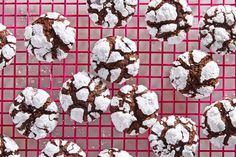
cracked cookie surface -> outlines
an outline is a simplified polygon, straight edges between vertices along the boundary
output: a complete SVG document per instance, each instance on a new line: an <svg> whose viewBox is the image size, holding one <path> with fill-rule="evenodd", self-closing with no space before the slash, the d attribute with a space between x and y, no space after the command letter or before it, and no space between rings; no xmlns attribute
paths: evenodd
<svg viewBox="0 0 236 157"><path fill-rule="evenodd" d="M27 46L28 52L33 55L40 61L53 62L51 61L57 60L61 60L66 58L70 49L72 49L72 46L75 42L75 29L70 26L70 22L63 16L58 13L54 12L49 12L47 13L42 15L35 21L30 25L25 28L25 46Z"/></svg>
<svg viewBox="0 0 236 157"><path fill-rule="evenodd" d="M178 56L177 61L173 62L173 66L170 71L170 81L174 88L185 96L197 99L199 99L210 96L210 95L219 84L218 78L219 76L219 68L216 62L214 61L213 61L212 57L204 52L198 50L194 50L192 51L186 52Z"/></svg>
<svg viewBox="0 0 236 157"><path fill-rule="evenodd" d="M148 130L157 120L158 113L157 113L159 109L158 98L155 92L148 90L145 86L141 85L135 86L137 85L126 85L122 87L121 87L117 94L112 98L110 109L111 113L111 118L114 125L117 131L122 132L124 132L131 135L135 135L142 134Z"/></svg>
<svg viewBox="0 0 236 157"><path fill-rule="evenodd" d="M112 83L117 83L121 84L125 82L127 80L137 75L139 70L139 66L140 62L139 57L137 53L137 48L135 42L125 37L115 36L111 36L98 40L100 41L96 42L94 47L92 51L91 60L91 65L93 70L103 79Z"/></svg>
<svg viewBox="0 0 236 157"><path fill-rule="evenodd" d="M57 105L56 104L52 99L47 92L41 89L31 88L33 87L27 87L19 94L18 95L13 103L10 107L9 112L13 122L18 132L23 135L36 140L44 138L55 129L56 125L57 126L59 114Z"/></svg>
<svg viewBox="0 0 236 157"><path fill-rule="evenodd" d="M170 117L165 117L161 119L161 121L156 122L153 126L151 130L151 133L149 137L150 146L155 154L160 157L194 157L198 146L198 143L199 139L197 134L195 122L188 118L181 117L169 116Z"/></svg>
<svg viewBox="0 0 236 157"><path fill-rule="evenodd" d="M203 132L210 140L213 145L217 147L230 146L235 146L236 142L236 133L235 135L236 129L236 99L226 98L223 100L217 101L209 106L206 107L202 117L202 126Z"/></svg>
<svg viewBox="0 0 236 157"><path fill-rule="evenodd" d="M1 70L12 63L14 57L16 53L16 40L15 36L13 36L11 32L5 26L0 23L0 70Z"/></svg>
<svg viewBox="0 0 236 157"><path fill-rule="evenodd" d="M95 24L100 25L105 28L112 28L117 27L124 26L130 21L136 10L136 8L138 1L136 0L87 0L88 8L88 10L90 18Z"/></svg>
<svg viewBox="0 0 236 157"><path fill-rule="evenodd" d="M43 150L42 150L40 155L38 156L41 157L86 157L86 155L85 153L76 143L67 141L65 140L55 139L55 140L48 142Z"/></svg>
<svg viewBox="0 0 236 157"><path fill-rule="evenodd" d="M80 123L85 122L90 122L95 120L99 118L102 113L105 112L110 104L110 92L105 83L98 77L84 71L83 72L79 72L73 76L73 78L66 81L63 85L62 89L61 89L59 97L63 110L69 114L71 119L75 121Z"/></svg>
<svg viewBox="0 0 236 157"><path fill-rule="evenodd" d="M192 11L188 4L187 4L186 0L153 0L149 3L148 8L145 16L145 20L147 24L147 29L150 35L162 41L166 41L170 44L178 44L182 42L186 37L186 34L192 26L193 24L193 18Z"/></svg>
<svg viewBox="0 0 236 157"><path fill-rule="evenodd" d="M129 153L123 150L122 150L115 148L109 148L111 149L106 149L102 151L98 154L98 157L132 157Z"/></svg>
<svg viewBox="0 0 236 157"><path fill-rule="evenodd" d="M236 48L236 7L227 5L221 6L223 5L218 5L220 6L214 6L208 9L203 17L200 21L199 24L200 37L201 43L209 49L216 53L224 55L230 53L235 52Z"/></svg>
<svg viewBox="0 0 236 157"><path fill-rule="evenodd" d="M21 155L19 153L19 147L14 140L7 136L1 134L0 137L0 156L3 157L21 157Z"/></svg>

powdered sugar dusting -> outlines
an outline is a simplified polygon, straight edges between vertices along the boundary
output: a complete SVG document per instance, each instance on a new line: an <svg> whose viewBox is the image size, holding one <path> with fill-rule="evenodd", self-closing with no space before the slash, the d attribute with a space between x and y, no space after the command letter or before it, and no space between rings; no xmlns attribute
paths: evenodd
<svg viewBox="0 0 236 157"><path fill-rule="evenodd" d="M177 17L176 7L168 3L164 3L156 12L156 21L154 22L158 22L156 23L164 21L175 20Z"/></svg>
<svg viewBox="0 0 236 157"><path fill-rule="evenodd" d="M0 23L0 31L2 31L6 30L6 26Z"/></svg>
<svg viewBox="0 0 236 157"><path fill-rule="evenodd" d="M205 66L206 67L203 67L201 75L201 82L206 81L204 80L215 79L219 77L219 73L220 71L218 66L216 62L212 61L208 62Z"/></svg>
<svg viewBox="0 0 236 157"><path fill-rule="evenodd" d="M208 55L204 52L199 50L193 50L192 55L193 55L193 59L195 63L199 63L202 59L206 57Z"/></svg>
<svg viewBox="0 0 236 157"><path fill-rule="evenodd" d="M172 83L172 84L177 90L181 90L185 88L187 84L187 82L189 71L184 69L183 67L173 67L172 69L171 67L170 76L170 80L175 80Z"/></svg>

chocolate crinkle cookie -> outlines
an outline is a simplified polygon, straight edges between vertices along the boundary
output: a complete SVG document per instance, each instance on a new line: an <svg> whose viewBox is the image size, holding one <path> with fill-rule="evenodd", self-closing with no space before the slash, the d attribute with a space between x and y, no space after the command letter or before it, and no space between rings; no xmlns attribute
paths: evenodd
<svg viewBox="0 0 236 157"><path fill-rule="evenodd" d="M68 80L64 83L62 88L60 94L59 98L62 105L63 110L69 114L71 119L75 121L80 123L85 122L89 122L94 121L94 120L99 118L102 113L105 112L110 104L110 92L105 83L101 81L102 80L98 77L84 71L83 72L79 72L73 76L73 78Z"/></svg>
<svg viewBox="0 0 236 157"><path fill-rule="evenodd" d="M9 112L13 122L15 124L16 128L20 134L36 140L44 138L55 129L56 125L57 126L59 114L57 105L56 104L52 99L47 92L41 89L36 89L31 87L27 87L17 96L14 102L10 107L10 108Z"/></svg>
<svg viewBox="0 0 236 157"><path fill-rule="evenodd" d="M95 24L100 25L105 28L112 28L117 27L124 26L130 21L136 10L137 2L137 0L87 0L88 6L88 10L90 18Z"/></svg>
<svg viewBox="0 0 236 157"><path fill-rule="evenodd" d="M132 157L129 153L123 150L122 150L115 148L109 148L111 149L106 149L102 151L98 154L98 157Z"/></svg>
<svg viewBox="0 0 236 157"><path fill-rule="evenodd" d="M181 117L169 116L170 117L165 117L153 125L150 136L149 137L150 145L156 155L160 157L194 157L196 151L198 147L198 143L199 139L197 134L195 122L188 118Z"/></svg>
<svg viewBox="0 0 236 157"><path fill-rule="evenodd" d="M204 113L203 112L202 123L203 133L208 137L213 145L218 147L227 146L235 146L236 144L236 99L226 98L226 99L218 101L209 106L206 107Z"/></svg>
<svg viewBox="0 0 236 157"><path fill-rule="evenodd" d="M137 85L126 85L121 88L120 89L116 95L112 98L110 110L111 112L111 118L114 125L117 131L127 133L131 135L135 135L142 134L148 130L157 120L158 113L157 113L159 109L158 98L155 92L149 91L145 86L141 85L135 86Z"/></svg>
<svg viewBox="0 0 236 157"><path fill-rule="evenodd" d="M212 60L212 57L204 52L198 50L194 50L192 51L186 52L178 56L177 60L174 62L170 72L170 79L171 83L175 89L176 89L185 96L197 99L199 99L210 96L210 95L213 91L218 85L219 83L218 79L219 75L219 68L216 62Z"/></svg>
<svg viewBox="0 0 236 157"><path fill-rule="evenodd" d="M137 48L135 42L125 37L115 36L114 37L110 36L99 40L95 45L92 51L91 62L92 69L103 79L112 83L117 83L121 84L132 77L137 75L139 70L139 63L140 63L138 54L137 53Z"/></svg>
<svg viewBox="0 0 236 157"><path fill-rule="evenodd" d="M0 70L1 70L12 63L14 57L16 53L16 40L15 36L13 36L11 32L5 26L0 23Z"/></svg>
<svg viewBox="0 0 236 157"><path fill-rule="evenodd" d="M75 43L75 29L70 26L70 22L63 16L58 13L54 12L49 12L47 13L42 15L35 21L30 25L25 28L25 45L26 45L29 52L30 53L35 56L40 61L53 62L51 61L57 60L61 60L66 58L70 49L72 49L72 45Z"/></svg>
<svg viewBox="0 0 236 157"><path fill-rule="evenodd" d="M147 24L147 28L149 33L150 34L154 37L162 41L166 41L170 44L178 44L182 42L186 37L186 33L189 31L193 24L193 18L192 11L188 4L187 4L186 0L153 0L149 3L148 8L145 16L145 20Z"/></svg>
<svg viewBox="0 0 236 157"><path fill-rule="evenodd" d="M234 6L224 5L225 6L221 5L217 6L214 6L207 10L206 14L203 17L200 21L199 26L201 43L209 49L215 52L216 53L224 55L225 54L235 52L236 48L236 9Z"/></svg>
<svg viewBox="0 0 236 157"><path fill-rule="evenodd" d="M8 137L4 135L0 135L0 156L3 157L21 157L21 155L19 153L19 148L15 141L9 137Z"/></svg>
<svg viewBox="0 0 236 157"><path fill-rule="evenodd" d="M76 143L63 140L55 139L55 140L48 142L45 148L42 150L40 155L38 156L41 157L86 157L86 155L85 153Z"/></svg>

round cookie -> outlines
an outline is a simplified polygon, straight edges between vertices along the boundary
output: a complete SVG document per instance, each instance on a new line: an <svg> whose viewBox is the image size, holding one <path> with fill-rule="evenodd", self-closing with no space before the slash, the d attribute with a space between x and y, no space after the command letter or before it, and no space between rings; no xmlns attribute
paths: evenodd
<svg viewBox="0 0 236 157"><path fill-rule="evenodd" d="M51 61L57 60L61 60L66 58L70 49L72 49L72 46L75 42L75 29L70 26L70 22L63 16L58 13L54 12L49 12L47 13L42 15L35 21L30 25L25 28L25 46L27 46L28 52L33 55L40 61L53 62Z"/></svg>
<svg viewBox="0 0 236 157"><path fill-rule="evenodd" d="M204 52L198 50L194 50L192 51L186 52L178 56L177 61L173 62L173 66L170 71L170 79L171 83L175 89L176 89L185 96L197 99L199 99L210 96L210 95L219 84L218 78L219 76L219 68L216 62L212 60L212 57Z"/></svg>
<svg viewBox="0 0 236 157"><path fill-rule="evenodd" d="M235 135L236 127L236 99L226 98L226 99L218 101L206 107L202 117L202 126L203 132L210 140L213 145L218 147L227 146L235 146L236 144L236 133Z"/></svg>
<svg viewBox="0 0 236 157"><path fill-rule="evenodd" d="M73 78L68 80L64 83L59 95L60 102L62 106L63 110L69 114L71 119L75 121L80 123L85 122L90 122L95 120L99 118L102 113L105 112L110 104L110 94L109 90L104 82L102 82L100 78L84 71L83 72L79 72L73 76Z"/></svg>
<svg viewBox="0 0 236 157"><path fill-rule="evenodd" d="M206 13L200 21L199 25L200 37L201 43L209 49L215 52L216 53L224 55L225 54L231 53L236 51L236 9L234 6L224 5L225 6L221 5L217 6L214 6L208 9Z"/></svg>
<svg viewBox="0 0 236 157"><path fill-rule="evenodd" d="M112 28L117 27L124 26L130 21L136 10L136 8L138 1L136 0L113 0L115 1L107 0L87 0L88 8L88 10L90 18L95 24L100 25L105 28Z"/></svg>
<svg viewBox="0 0 236 157"><path fill-rule="evenodd" d="M95 45L92 51L91 60L91 65L93 70L102 78L112 83L117 83L121 84L132 77L137 75L138 74L139 66L139 58L137 52L136 53L137 49L135 42L125 37L115 36L114 37L110 36L99 40Z"/></svg>
<svg viewBox="0 0 236 157"><path fill-rule="evenodd" d="M21 157L21 155L19 153L19 148L15 141L9 137L8 137L4 135L0 135L0 156L3 157Z"/></svg>
<svg viewBox="0 0 236 157"><path fill-rule="evenodd" d="M13 36L11 32L5 26L0 23L0 56L1 54L0 61L0 70L1 70L12 63L14 57L16 53L16 40L15 36Z"/></svg>
<svg viewBox="0 0 236 157"><path fill-rule="evenodd" d="M112 121L117 131L122 132L124 132L131 135L135 135L142 134L148 130L157 120L158 113L157 113L159 109L158 98L155 92L149 91L145 86L141 85L135 86L137 85L126 85L121 88L120 89L116 95L112 99L110 108Z"/></svg>
<svg viewBox="0 0 236 157"><path fill-rule="evenodd" d="M165 117L153 125L149 139L150 145L153 151L157 156L162 157L194 157L197 149L198 147L198 137L195 124L191 119L182 117L168 116L170 117Z"/></svg>
<svg viewBox="0 0 236 157"><path fill-rule="evenodd" d="M58 121L59 114L57 105L55 103L47 92L41 89L31 88L33 87L27 87L19 94L18 95L15 100L11 105L9 111L10 115L15 126L18 132L23 135L36 140L44 138L50 133L54 130L57 125Z"/></svg>
<svg viewBox="0 0 236 157"><path fill-rule="evenodd" d="M48 142L45 148L42 150L40 155L38 156L41 157L86 157L86 155L84 151L75 143L63 140L57 139L54 140L49 142Z"/></svg>
<svg viewBox="0 0 236 157"><path fill-rule="evenodd" d="M132 157L129 153L123 150L120 150L116 148L109 148L111 149L106 149L102 151L98 154L98 157Z"/></svg>
<svg viewBox="0 0 236 157"><path fill-rule="evenodd" d="M167 41L169 45L170 44L178 44L182 42L186 37L186 33L189 31L193 24L193 20L194 18L192 14L192 10L191 9L187 3L186 0L153 0L149 3L148 8L145 16L145 20L147 24L147 29L150 35L162 41Z"/></svg>

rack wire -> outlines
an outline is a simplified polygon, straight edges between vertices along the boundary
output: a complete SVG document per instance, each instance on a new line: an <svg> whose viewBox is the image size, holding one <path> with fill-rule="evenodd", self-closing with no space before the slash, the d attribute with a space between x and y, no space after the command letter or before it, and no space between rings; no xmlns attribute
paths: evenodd
<svg viewBox="0 0 236 157"><path fill-rule="evenodd" d="M197 124L200 140L199 149L197 153L197 157L231 157L236 156L236 147L218 149L211 145L207 139L202 133L200 127L200 121L201 115L205 107L213 102L226 96L235 97L236 91L236 55L233 54L225 56L213 55L213 57L219 64L221 70L220 81L220 85L216 90L211 97L200 100L187 99L173 89L169 82L168 76L172 61L175 60L177 55L185 51L193 49L199 49L207 51L199 42L198 33L198 22L205 10L211 6L225 4L236 5L236 0L187 0L192 9L195 17L194 26L189 32L185 41L179 45L172 46L151 38L146 30L145 26L144 17L149 0L139 0L137 11L131 22L127 26L115 29L103 29L90 22L86 7L86 0L0 0L0 21L7 26L17 36L17 54L12 64L1 72L0 81L0 133L4 133L16 140L20 147L20 151L23 157L35 157L39 155L40 151L49 140L59 138L76 142L86 151L88 157L96 156L103 149L116 146L129 152L135 157L154 157L149 145L147 138L149 132L143 135L137 136L130 136L123 134L117 132L110 121L110 115L108 112L102 115L100 119L92 123L86 124L79 124L71 121L68 115L61 110L60 122L55 131L46 138L42 140L36 141L26 138L17 133L8 114L9 105L13 102L17 94L27 86L30 86L43 89L49 92L59 106L58 95L61 85L65 81L78 71L85 70L90 71L90 51L95 42L101 38L110 35L119 35L126 36L136 42L141 60L141 67L139 75L127 83L133 83L146 85L150 89L154 91L159 95L160 109L159 113L160 117L171 115L178 115L192 118ZM65 15L76 29L76 44L66 60L51 63L39 62L33 57L28 54L24 45L23 33L26 26L43 13L49 11L55 11ZM120 86L113 84L109 85L112 94L116 93Z"/></svg>

